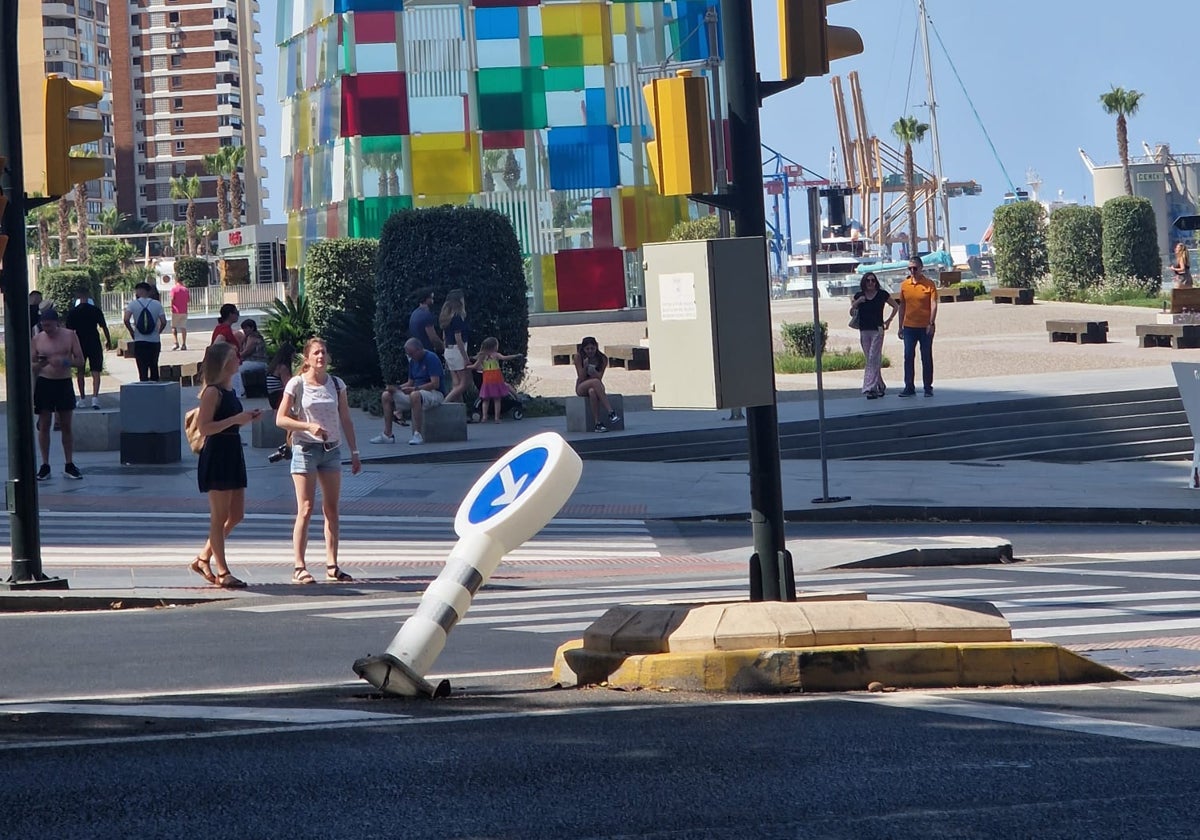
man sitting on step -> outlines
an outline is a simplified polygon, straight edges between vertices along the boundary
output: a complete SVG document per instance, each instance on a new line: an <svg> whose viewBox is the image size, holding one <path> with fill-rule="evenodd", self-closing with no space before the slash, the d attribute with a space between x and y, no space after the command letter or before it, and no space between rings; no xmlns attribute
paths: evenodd
<svg viewBox="0 0 1200 840"><path fill-rule="evenodd" d="M441 361L435 353L427 351L419 338L409 338L405 344L405 352L408 358L409 380L399 386L388 385L381 395L384 423L383 433L371 439L373 444L390 444L396 442L392 432L393 422L399 419L399 411L411 411L413 432L409 442L410 446L423 444L424 416L425 410L442 404L444 396L441 389L441 381L444 375Z"/></svg>

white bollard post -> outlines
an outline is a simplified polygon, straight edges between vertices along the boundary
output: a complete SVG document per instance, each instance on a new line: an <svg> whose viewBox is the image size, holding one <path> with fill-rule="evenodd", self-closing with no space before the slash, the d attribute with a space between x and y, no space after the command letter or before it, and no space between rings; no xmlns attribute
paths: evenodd
<svg viewBox="0 0 1200 840"><path fill-rule="evenodd" d="M406 620L383 654L365 657L354 662L354 672L383 692L407 696L444 696L450 689L445 681L435 688L424 677L444 648L450 629L464 617L476 592L488 581L504 556L537 534L556 514L574 490L582 473L582 460L560 435L551 432L539 434L516 446L494 463L476 482L459 507L454 523L459 540L449 554L445 568L427 588L413 616Z"/></svg>

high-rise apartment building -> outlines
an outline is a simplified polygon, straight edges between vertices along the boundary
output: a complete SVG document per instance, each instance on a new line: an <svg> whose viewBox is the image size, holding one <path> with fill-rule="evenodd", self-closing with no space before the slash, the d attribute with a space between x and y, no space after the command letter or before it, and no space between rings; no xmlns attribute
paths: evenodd
<svg viewBox="0 0 1200 840"><path fill-rule="evenodd" d="M116 161L118 210L149 223L184 220L186 202L170 198L172 177L200 175L203 193L196 201L197 219L217 219L216 177L205 173L204 158L225 146L242 146L246 149L241 178L244 188L245 224L258 224L265 215L264 160L260 74L256 0L125 0L111 5L113 139Z"/></svg>

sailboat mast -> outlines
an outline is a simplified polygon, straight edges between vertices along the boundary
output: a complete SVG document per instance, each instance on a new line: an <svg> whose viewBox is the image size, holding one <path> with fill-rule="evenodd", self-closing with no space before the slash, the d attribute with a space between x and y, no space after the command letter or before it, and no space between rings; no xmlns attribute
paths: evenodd
<svg viewBox="0 0 1200 840"><path fill-rule="evenodd" d="M934 172L936 179L936 190L942 213L942 217L945 228L945 245L949 247L951 230L948 199L942 167L936 112L937 108L929 45L927 16L925 0L918 0L920 28L928 93L929 120L932 144ZM936 230L931 233L931 249L936 247Z"/></svg>

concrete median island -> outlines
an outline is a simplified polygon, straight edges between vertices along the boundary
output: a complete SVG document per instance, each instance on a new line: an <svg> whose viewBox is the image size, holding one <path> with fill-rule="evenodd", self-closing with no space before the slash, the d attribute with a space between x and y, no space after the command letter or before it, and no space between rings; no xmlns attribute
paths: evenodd
<svg viewBox="0 0 1200 840"><path fill-rule="evenodd" d="M704 604L660 604L614 607L589 627L583 638L559 647L553 667L553 680L566 687L603 684L616 687L725 692L863 691L875 684L891 688L1036 685L1127 680L1125 675L1049 643L1012 641L1010 624L992 605L983 602L945 603L868 601L859 593L820 593L796 602L735 602Z"/></svg>

